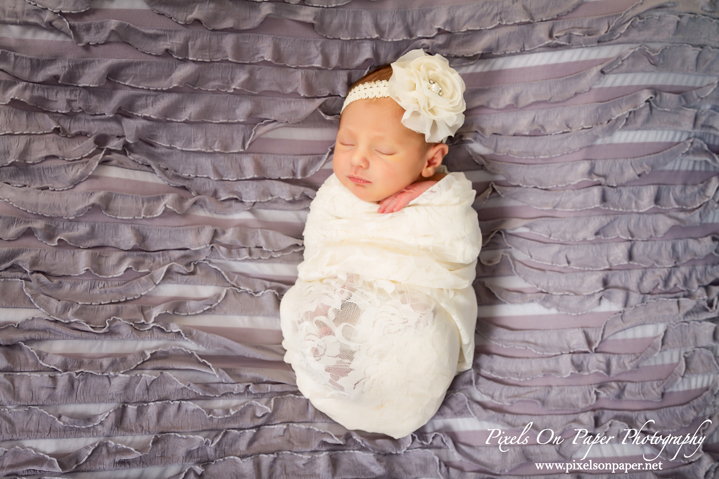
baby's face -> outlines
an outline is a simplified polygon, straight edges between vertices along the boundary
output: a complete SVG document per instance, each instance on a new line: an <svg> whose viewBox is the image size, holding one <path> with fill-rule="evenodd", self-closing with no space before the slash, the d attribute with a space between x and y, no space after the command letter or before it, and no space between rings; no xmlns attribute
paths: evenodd
<svg viewBox="0 0 719 479"><path fill-rule="evenodd" d="M404 188L419 179L426 163L429 149L422 135L406 128L400 121L404 111L391 97L367 100L358 100L347 106L342 114L340 125L336 140L333 164L334 173L343 185L361 200L369 202L378 202Z"/></svg>

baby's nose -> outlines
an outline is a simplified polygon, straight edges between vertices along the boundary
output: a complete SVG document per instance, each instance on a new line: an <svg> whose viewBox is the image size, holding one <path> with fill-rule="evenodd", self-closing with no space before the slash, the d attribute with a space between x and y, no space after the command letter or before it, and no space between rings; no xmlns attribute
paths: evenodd
<svg viewBox="0 0 719 479"><path fill-rule="evenodd" d="M366 149L357 147L353 152L351 158L351 162L353 166L358 166L364 168L368 167L369 165L368 155Z"/></svg>

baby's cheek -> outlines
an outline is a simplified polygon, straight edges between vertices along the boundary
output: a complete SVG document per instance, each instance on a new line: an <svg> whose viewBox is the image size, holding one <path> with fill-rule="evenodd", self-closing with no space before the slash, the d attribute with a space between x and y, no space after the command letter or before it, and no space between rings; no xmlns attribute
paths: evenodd
<svg viewBox="0 0 719 479"><path fill-rule="evenodd" d="M341 161L337 153L336 153L333 155L332 164L333 171L336 175L338 172L338 168Z"/></svg>

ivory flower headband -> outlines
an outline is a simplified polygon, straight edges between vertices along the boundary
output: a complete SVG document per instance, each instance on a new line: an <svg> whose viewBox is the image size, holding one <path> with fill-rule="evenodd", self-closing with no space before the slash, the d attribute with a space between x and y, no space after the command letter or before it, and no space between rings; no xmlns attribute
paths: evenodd
<svg viewBox="0 0 719 479"><path fill-rule="evenodd" d="M350 91L343 104L342 111L352 102L362 99L390 97L398 103L405 111L401 121L405 127L425 135L425 141L429 143L444 142L457 131L464 121L464 112L466 105L463 96L466 84L445 58L439 55L427 55L421 48L407 53L391 64L393 74L390 79L370 82L358 85Z"/></svg>

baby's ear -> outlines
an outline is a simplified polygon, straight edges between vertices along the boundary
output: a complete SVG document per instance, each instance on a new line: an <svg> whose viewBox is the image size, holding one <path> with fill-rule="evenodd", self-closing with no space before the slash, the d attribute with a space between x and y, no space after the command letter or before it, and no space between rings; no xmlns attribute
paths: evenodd
<svg viewBox="0 0 719 479"><path fill-rule="evenodd" d="M444 157L448 152L448 146L444 143L434 143L427 149L425 165L421 173L424 178L431 178L442 163Z"/></svg>

